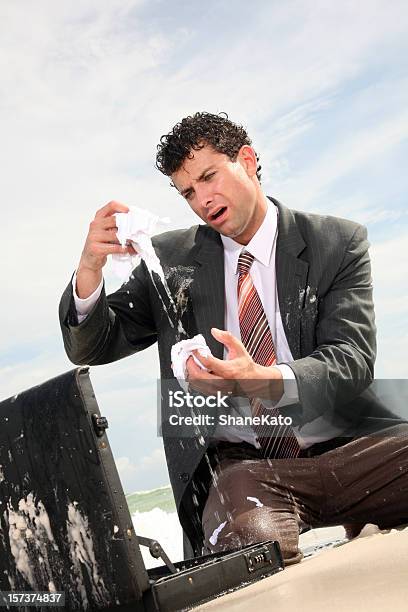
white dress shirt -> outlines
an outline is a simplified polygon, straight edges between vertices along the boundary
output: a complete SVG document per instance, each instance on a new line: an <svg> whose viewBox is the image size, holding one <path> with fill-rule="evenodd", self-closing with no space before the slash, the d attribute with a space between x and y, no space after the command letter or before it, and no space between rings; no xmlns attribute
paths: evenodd
<svg viewBox="0 0 408 612"><path fill-rule="evenodd" d="M232 239L221 235L224 251L225 295L229 297L225 301L225 329L241 340L238 311L238 296L237 292L238 280L237 264L240 253L245 250L255 257L251 266L250 275L262 303L272 335L277 361L276 367L281 371L284 382L284 393L279 402L262 401L266 408L275 407L279 408L298 402L298 392L294 374L291 368L282 362L292 362L293 358L286 339L280 314L277 292L275 265L276 242L277 236L277 208L269 204L265 217L261 225L249 243L245 247ZM218 425L215 432L214 437L233 442L245 441L259 447L254 430L250 427L240 427ZM236 410L236 415L251 416L251 410L248 401L243 398L233 400ZM223 357L226 358L226 350Z"/></svg>

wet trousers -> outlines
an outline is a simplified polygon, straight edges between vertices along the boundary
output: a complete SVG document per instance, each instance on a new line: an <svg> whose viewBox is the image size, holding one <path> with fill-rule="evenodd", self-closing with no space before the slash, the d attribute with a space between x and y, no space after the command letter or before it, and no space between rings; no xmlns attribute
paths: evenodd
<svg viewBox="0 0 408 612"><path fill-rule="evenodd" d="M295 459L264 459L259 457L259 451L250 445L221 443L217 449L218 461L215 470L215 478L210 488L202 519L205 551L216 552L227 550L266 540L278 540L286 563L301 561L302 555L298 548L301 529L339 525L355 526L356 534L365 523L373 523L384 529L408 522L408 423L389 428L384 432L354 439L319 455L313 456L313 447Z"/></svg>

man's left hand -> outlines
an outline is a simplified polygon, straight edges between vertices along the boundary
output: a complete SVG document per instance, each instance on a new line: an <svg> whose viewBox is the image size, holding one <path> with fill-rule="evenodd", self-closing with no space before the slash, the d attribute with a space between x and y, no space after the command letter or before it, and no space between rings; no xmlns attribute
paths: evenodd
<svg viewBox="0 0 408 612"><path fill-rule="evenodd" d="M273 366L266 367L256 363L249 354L242 342L229 332L212 327L211 332L214 338L224 345L228 352L227 359L221 360L215 357L204 357L197 351L193 351L196 357L208 371L204 370L197 365L191 356L187 361L188 381L193 388L208 395L219 390L225 393L272 399L278 401L283 393L283 383L281 371Z"/></svg>

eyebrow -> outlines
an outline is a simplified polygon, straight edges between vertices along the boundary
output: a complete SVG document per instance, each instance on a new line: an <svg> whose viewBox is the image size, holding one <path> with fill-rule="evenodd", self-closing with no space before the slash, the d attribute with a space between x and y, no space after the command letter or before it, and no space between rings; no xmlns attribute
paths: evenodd
<svg viewBox="0 0 408 612"><path fill-rule="evenodd" d="M212 164L205 169L203 171L200 175L197 180L199 182L203 180L205 176L210 170L214 168L214 164ZM179 193L184 197L194 188L191 186L189 187L187 187L181 191Z"/></svg>

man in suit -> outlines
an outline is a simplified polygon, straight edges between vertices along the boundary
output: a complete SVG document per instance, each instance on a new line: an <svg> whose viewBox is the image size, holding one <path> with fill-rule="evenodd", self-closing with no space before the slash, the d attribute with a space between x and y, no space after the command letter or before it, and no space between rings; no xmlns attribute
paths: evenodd
<svg viewBox="0 0 408 612"><path fill-rule="evenodd" d="M369 388L374 376L375 330L370 267L365 228L351 221L290 210L261 191L259 160L244 129L220 114L198 113L181 121L160 141L156 166L166 175L205 225L164 233L152 239L171 292L177 299L178 314L187 338L202 332L213 355L208 358L199 357L205 371L191 358L187 361L189 383L198 391L231 382L238 383L241 395L251 396L242 409L253 416L255 409L290 418L291 426L277 434L270 428L267 440L277 436L278 445L266 443L253 427L228 428L216 421L191 430L191 435L181 439L181 431L168 426L171 413L167 391L162 392L164 442L169 473L182 526L195 554L205 550L215 551L268 539L279 539L287 563L299 561L298 536L302 527L348 523L351 535L368 521L387 528L408 519L408 426L384 407ZM76 274L63 295L59 309L66 353L75 364L102 364L127 356L158 341L162 381L174 382L169 348L181 338L179 328L163 309L163 301L144 262L137 266L128 282L106 298L101 274L108 254L130 251L131 247L121 247L116 240L115 212L126 212L128 207L113 201L98 211L92 223ZM248 325L257 333L261 321L263 344L258 352L245 335ZM249 324L243 317L243 299L258 313ZM239 268L245 258L251 262L245 272ZM291 450L280 452L288 439Z"/></svg>

